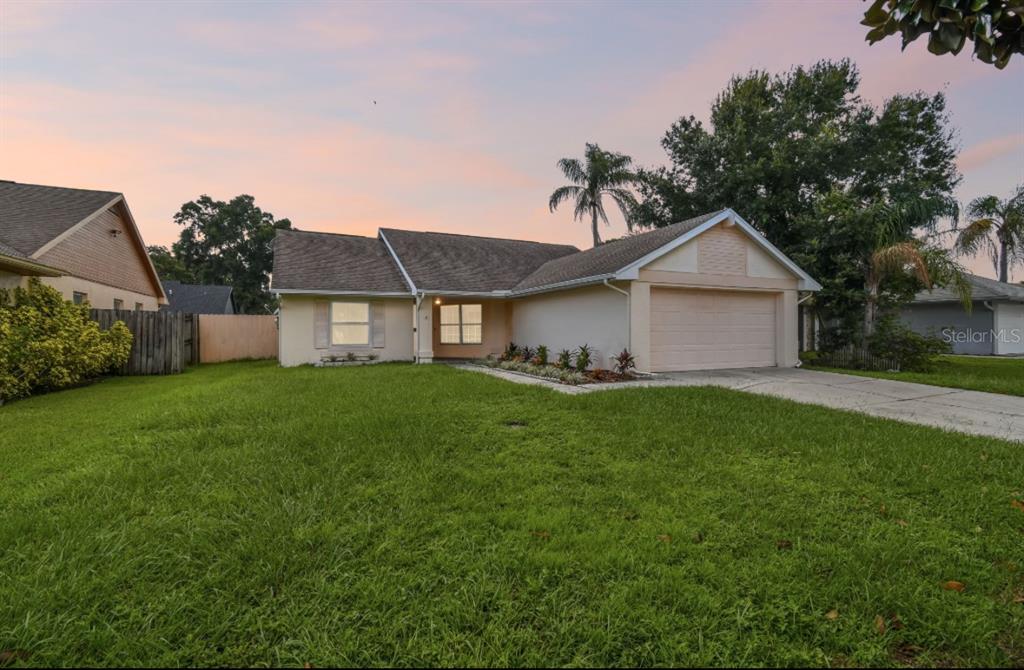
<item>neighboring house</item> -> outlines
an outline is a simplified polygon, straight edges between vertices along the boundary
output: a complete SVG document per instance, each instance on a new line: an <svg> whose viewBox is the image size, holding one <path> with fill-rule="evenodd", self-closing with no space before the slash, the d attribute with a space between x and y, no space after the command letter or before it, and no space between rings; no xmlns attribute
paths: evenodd
<svg viewBox="0 0 1024 670"><path fill-rule="evenodd" d="M382 229L376 238L282 230L277 233L272 290L280 296L279 359L286 366L318 362L330 356L353 354L391 360L465 359L500 353L510 341L533 347L547 345L552 359L558 351L588 344L594 348L594 367L612 367L611 356L629 348L640 371L657 371L797 365L797 292L819 290L820 286L732 210L724 210L582 251L570 246L450 234Z"/></svg>
<svg viewBox="0 0 1024 670"><path fill-rule="evenodd" d="M918 293L913 302L902 310L901 315L905 323L916 332L941 337L952 345L954 353L982 355L1024 355L1024 286L1006 283L974 275L967 275L972 288L972 308L969 313L964 307L955 291L943 287Z"/></svg>
<svg viewBox="0 0 1024 670"><path fill-rule="evenodd" d="M186 284L171 280L165 280L162 284L168 300L168 304L161 308L171 311L178 311L197 314L234 314L233 287L221 285L206 285Z"/></svg>
<svg viewBox="0 0 1024 670"><path fill-rule="evenodd" d="M29 277L39 277L42 282L56 288L68 299L79 303L87 301L93 308L155 310L166 301L159 280L123 195L111 192L22 184L10 181L0 181L0 287L9 288L26 285Z"/></svg>

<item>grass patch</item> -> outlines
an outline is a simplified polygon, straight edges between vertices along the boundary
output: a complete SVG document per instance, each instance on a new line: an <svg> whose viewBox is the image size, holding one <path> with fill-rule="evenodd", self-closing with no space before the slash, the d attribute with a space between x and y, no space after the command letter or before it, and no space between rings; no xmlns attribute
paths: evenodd
<svg viewBox="0 0 1024 670"><path fill-rule="evenodd" d="M1024 358L1010 358L948 355L939 358L933 370L926 372L905 372L863 371L808 365L811 369L870 377L929 384L940 386L1019 396L1024 396Z"/></svg>
<svg viewBox="0 0 1024 670"><path fill-rule="evenodd" d="M634 389L569 396L442 366L381 365L355 368L280 369L270 362L205 366L176 377L112 379L94 386L22 401L0 408L0 651L24 651L15 664L41 665L679 665L1020 665L1024 660L1024 549L1024 511L1011 506L1024 486L1024 449L1017 445L713 388ZM942 588L951 579L967 585L963 592Z"/></svg>

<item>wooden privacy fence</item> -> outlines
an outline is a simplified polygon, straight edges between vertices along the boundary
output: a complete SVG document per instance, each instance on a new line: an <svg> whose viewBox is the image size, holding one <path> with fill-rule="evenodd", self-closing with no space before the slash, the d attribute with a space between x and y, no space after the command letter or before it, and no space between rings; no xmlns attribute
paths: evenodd
<svg viewBox="0 0 1024 670"><path fill-rule="evenodd" d="M209 363L245 359L277 358L278 353L278 338L276 317L269 315L216 315L204 314L199 316L200 363Z"/></svg>
<svg viewBox="0 0 1024 670"><path fill-rule="evenodd" d="M132 349L128 361L117 372L123 375L148 375L180 373L187 365L199 362L198 321L197 315L166 311L139 311L92 309L89 315L105 330L117 321L124 322L133 335Z"/></svg>
<svg viewBox="0 0 1024 670"><path fill-rule="evenodd" d="M92 309L89 316L106 330L116 321L123 321L134 336L129 361L116 372L123 375L152 375L181 373L187 365L245 359L276 358L278 349L276 317L268 315L204 315L167 311L137 311Z"/></svg>

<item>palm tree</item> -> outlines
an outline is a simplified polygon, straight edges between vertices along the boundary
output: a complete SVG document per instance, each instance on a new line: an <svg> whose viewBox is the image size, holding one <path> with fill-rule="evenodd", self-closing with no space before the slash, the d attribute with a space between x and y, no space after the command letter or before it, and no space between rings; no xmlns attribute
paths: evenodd
<svg viewBox="0 0 1024 670"><path fill-rule="evenodd" d="M549 210L553 213L562 202L571 199L575 200L574 220L584 220L588 215L591 221L594 247L601 244L598 228L599 219L609 224L602 199L605 194L615 201L626 220L627 228L631 232L633 228L632 212L637 203L635 197L628 187L636 181L637 175L631 170L632 160L629 156L603 150L596 144L586 143L585 163L573 158L563 158L556 163L571 184L557 188L552 194L549 201Z"/></svg>
<svg viewBox="0 0 1024 670"><path fill-rule="evenodd" d="M952 256L950 251L933 240L937 222L942 216L956 216L955 202L944 199L920 199L905 204L881 206L877 220L877 242L865 265L865 281L866 295L864 325L865 339L871 336L874 331L883 283L888 279L900 276L913 276L929 290L935 286L948 286L958 294L965 309L971 309L971 288L963 268ZM923 238L907 237L915 230L924 228L927 233Z"/></svg>
<svg viewBox="0 0 1024 670"><path fill-rule="evenodd" d="M979 197L969 203L967 213L971 221L960 233L956 242L956 248L960 253L973 255L981 251L988 251L1001 282L1009 282L1009 270L1014 263L1024 258L1024 185L1020 185L1011 197L1002 201L994 195Z"/></svg>

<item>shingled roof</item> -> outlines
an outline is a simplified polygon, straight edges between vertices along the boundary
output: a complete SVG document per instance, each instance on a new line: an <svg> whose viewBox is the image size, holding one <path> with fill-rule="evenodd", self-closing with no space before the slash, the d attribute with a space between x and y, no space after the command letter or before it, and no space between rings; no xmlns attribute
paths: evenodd
<svg viewBox="0 0 1024 670"><path fill-rule="evenodd" d="M576 247L527 241L443 233L382 229L381 234L391 246L417 290L463 292L507 291L552 259L580 254Z"/></svg>
<svg viewBox="0 0 1024 670"><path fill-rule="evenodd" d="M274 266L272 288L278 290L335 291L381 293L411 293L410 289L383 242L377 238L329 233L309 232L293 230L278 230L274 243Z"/></svg>
<svg viewBox="0 0 1024 670"><path fill-rule="evenodd" d="M1001 301L1024 302L1024 286L1007 283L975 275L967 275L966 277L972 288L972 301L987 301L992 300ZM926 290L918 293L915 297L914 303L922 303L960 302L960 298L956 291L950 288L938 287L930 291Z"/></svg>
<svg viewBox="0 0 1024 670"><path fill-rule="evenodd" d="M187 284L172 280L163 280L162 284L168 300L167 310L198 314L233 314L233 307L229 310L230 303L233 290L232 286Z"/></svg>
<svg viewBox="0 0 1024 670"><path fill-rule="evenodd" d="M594 277L612 274L622 269L722 213L723 209L658 229L608 242L598 247L549 261L515 285L514 291L522 291Z"/></svg>
<svg viewBox="0 0 1024 670"><path fill-rule="evenodd" d="M115 192L79 189L18 183L10 181L0 181L0 243L26 256L30 256L48 243L109 203L121 194Z"/></svg>
<svg viewBox="0 0 1024 670"><path fill-rule="evenodd" d="M672 225L613 241L585 251L566 245L443 233L382 229L378 239L319 233L300 233L301 238L294 238L295 232L281 231L276 242L274 288L282 290L337 290L379 292L397 289L396 278L403 270L410 282L403 282L401 292L410 293L414 284L415 290L436 293L493 293L514 297L544 290L596 282L612 277L652 254L705 225L710 226L729 215L799 277L810 291L821 287L730 210L718 210Z"/></svg>

